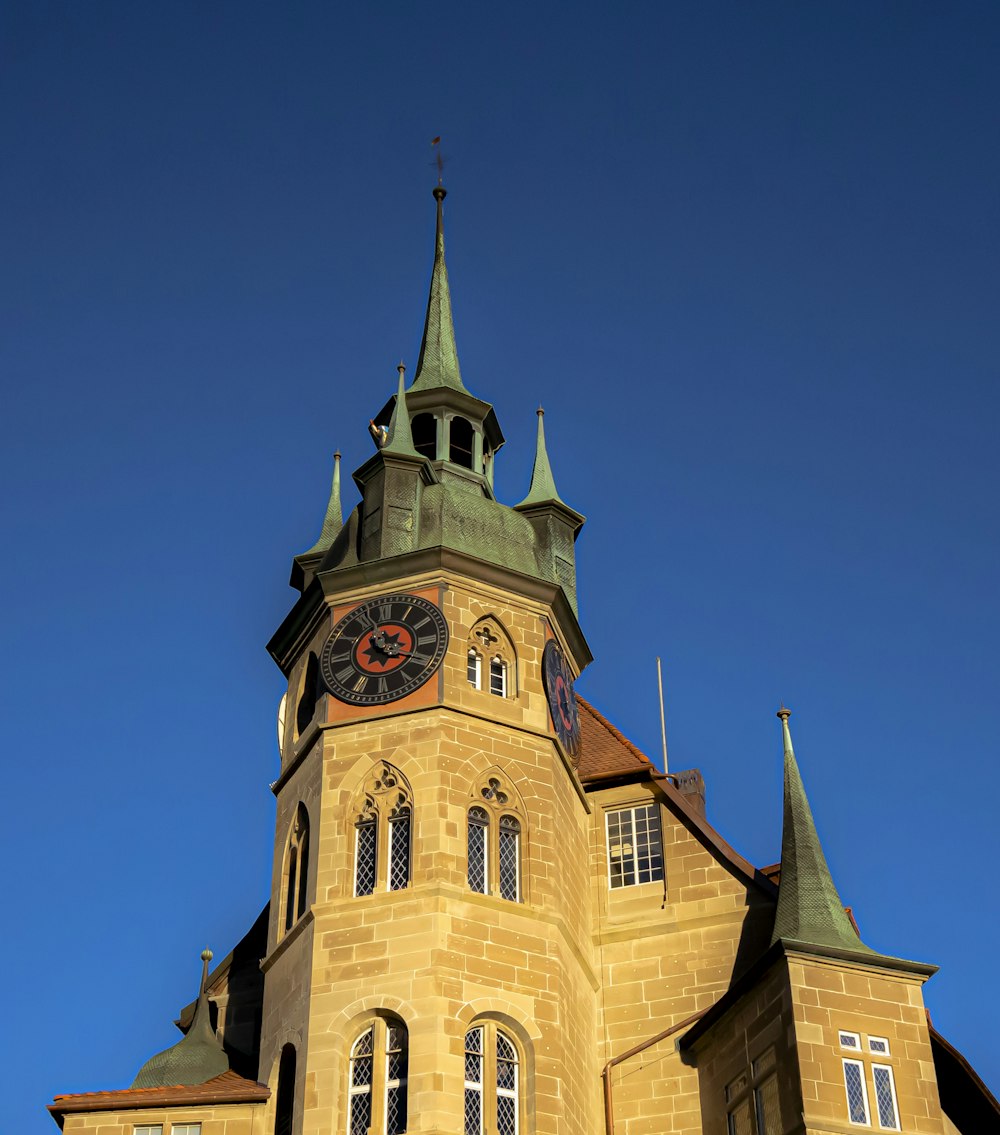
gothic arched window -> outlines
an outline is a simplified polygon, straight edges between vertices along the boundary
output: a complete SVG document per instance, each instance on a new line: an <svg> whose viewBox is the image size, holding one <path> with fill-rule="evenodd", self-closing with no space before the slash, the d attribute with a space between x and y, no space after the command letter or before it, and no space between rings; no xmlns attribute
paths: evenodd
<svg viewBox="0 0 1000 1135"><path fill-rule="evenodd" d="M282 897L283 917L281 925L281 933L287 932L304 914L307 908L308 869L309 865L309 818L304 805L300 802L289 831L284 860Z"/></svg>
<svg viewBox="0 0 1000 1135"><path fill-rule="evenodd" d="M310 651L301 670L298 688L295 715L295 741L303 734L313 719L319 694L319 664L316 654Z"/></svg>
<svg viewBox="0 0 1000 1135"><path fill-rule="evenodd" d="M512 641L506 631L497 619L490 616L477 621L469 635L467 649L468 654L467 675L469 683L475 690L487 689L490 694L504 698L510 698L516 696L516 657Z"/></svg>
<svg viewBox="0 0 1000 1135"><path fill-rule="evenodd" d="M432 460L437 458L437 421L432 413L421 413L414 416L411 422L411 430L414 447L419 454Z"/></svg>
<svg viewBox="0 0 1000 1135"><path fill-rule="evenodd" d="M470 890L484 894L492 894L513 902L522 902L522 821L516 813L518 809L512 794L503 784L499 776L489 776L476 794L476 803L469 808L467 819L467 877Z"/></svg>
<svg viewBox="0 0 1000 1135"><path fill-rule="evenodd" d="M449 460L453 463L469 469L473 469L473 458L474 428L466 418L456 416L450 420L450 435Z"/></svg>
<svg viewBox="0 0 1000 1135"><path fill-rule="evenodd" d="M408 1037L405 1024L393 1017L376 1017L370 1026L355 1041L350 1051L348 1094L348 1135L403 1135L407 1128Z"/></svg>
<svg viewBox="0 0 1000 1135"><path fill-rule="evenodd" d="M372 770L363 787L361 800L355 814L354 896L369 895L380 889L399 890L409 885L411 875L412 799L409 787L401 773L387 762L382 762Z"/></svg>
<svg viewBox="0 0 1000 1135"><path fill-rule="evenodd" d="M293 1119L296 1064L296 1051L293 1045L287 1044L282 1048L279 1064L275 1114L274 1135L291 1135Z"/></svg>
<svg viewBox="0 0 1000 1135"><path fill-rule="evenodd" d="M518 1051L511 1038L489 1021L466 1032L465 1041L464 1119L464 1135L517 1135L519 1128L520 1098L520 1081Z"/></svg>

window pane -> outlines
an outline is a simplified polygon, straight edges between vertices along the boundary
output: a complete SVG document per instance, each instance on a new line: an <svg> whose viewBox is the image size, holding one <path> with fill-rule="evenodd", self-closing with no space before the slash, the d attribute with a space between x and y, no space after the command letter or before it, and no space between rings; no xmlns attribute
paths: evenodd
<svg viewBox="0 0 1000 1135"><path fill-rule="evenodd" d="M889 1044L887 1038L875 1037L869 1037L869 1051L875 1054L889 1056Z"/></svg>
<svg viewBox="0 0 1000 1135"><path fill-rule="evenodd" d="M359 896L373 894L376 877L376 860L377 822L373 820L357 825L355 894Z"/></svg>
<svg viewBox="0 0 1000 1135"><path fill-rule="evenodd" d="M407 1097L405 1084L395 1087L389 1086L387 1090L386 1103L386 1129L387 1135L402 1135L406 1130L406 1117Z"/></svg>
<svg viewBox="0 0 1000 1135"><path fill-rule="evenodd" d="M472 808L469 813L468 824L468 881L470 889L483 894L487 893L487 832L488 816L482 808Z"/></svg>
<svg viewBox="0 0 1000 1135"><path fill-rule="evenodd" d="M610 882L611 888L617 888L634 883L634 862L631 835L631 812L608 812L607 817L607 832Z"/></svg>
<svg viewBox="0 0 1000 1135"><path fill-rule="evenodd" d="M515 1047L503 1034L498 1032L496 1036L496 1079L497 1101L497 1127L498 1135L516 1135L517 1127L517 1053Z"/></svg>
<svg viewBox="0 0 1000 1135"><path fill-rule="evenodd" d="M285 930L290 929L294 922L297 864L297 849L293 846L288 853L288 869L285 903Z"/></svg>
<svg viewBox="0 0 1000 1135"><path fill-rule="evenodd" d="M171 1127L171 1135L200 1135L201 1131L201 1123L194 1124L179 1125L173 1124Z"/></svg>
<svg viewBox="0 0 1000 1135"><path fill-rule="evenodd" d="M844 1074L849 1116L852 1122L862 1124L868 1124L868 1110L866 1089L864 1083L862 1067L860 1062L844 1060Z"/></svg>
<svg viewBox="0 0 1000 1135"><path fill-rule="evenodd" d="M874 1065L872 1070L880 1126L887 1128L897 1129L899 1125L896 1110L896 1105L892 1071L888 1066Z"/></svg>
<svg viewBox="0 0 1000 1135"><path fill-rule="evenodd" d="M465 1091L464 1112L465 1120L464 1135L481 1135L482 1129L482 1103L481 1090L467 1085Z"/></svg>
<svg viewBox="0 0 1000 1135"><path fill-rule="evenodd" d="M656 804L634 809L636 876L639 883L662 879L662 851L660 834L659 813Z"/></svg>
<svg viewBox="0 0 1000 1135"><path fill-rule="evenodd" d="M409 811L390 820L390 861L389 890L397 890L405 888L409 884L410 868L410 820Z"/></svg>
<svg viewBox="0 0 1000 1135"><path fill-rule="evenodd" d="M499 823L499 884L501 897L513 901L520 901L519 886L519 865L520 823L512 816L502 816Z"/></svg>
<svg viewBox="0 0 1000 1135"><path fill-rule="evenodd" d="M482 1099L483 1031L480 1027L469 1031L465 1038L465 1090L464 1101L465 1135L482 1135Z"/></svg>
<svg viewBox="0 0 1000 1135"><path fill-rule="evenodd" d="M368 1135L371 1115L371 1100L370 1093L352 1095L350 1106L350 1135Z"/></svg>
<svg viewBox="0 0 1000 1135"><path fill-rule="evenodd" d="M133 1128L134 1135L162 1135L163 1130L162 1125L157 1124L155 1125L138 1125Z"/></svg>
<svg viewBox="0 0 1000 1135"><path fill-rule="evenodd" d="M298 897L296 909L296 918L300 918L305 913L307 900L306 892L308 879L308 828L302 831L300 838L298 870Z"/></svg>
<svg viewBox="0 0 1000 1135"><path fill-rule="evenodd" d="M748 1099L743 1101L728 1114L728 1135L753 1135L751 1119L750 1101Z"/></svg>
<svg viewBox="0 0 1000 1135"><path fill-rule="evenodd" d="M757 1122L757 1135L781 1135L780 1115L778 1093L778 1086L776 1077L772 1074L756 1088L754 1093Z"/></svg>
<svg viewBox="0 0 1000 1135"><path fill-rule="evenodd" d="M477 690L481 688L481 657L475 650L470 650L468 656L467 676L470 684Z"/></svg>
<svg viewBox="0 0 1000 1135"><path fill-rule="evenodd" d="M497 696L506 697L506 690L507 666L505 662L498 658L493 658L490 663L490 693Z"/></svg>
<svg viewBox="0 0 1000 1135"><path fill-rule="evenodd" d="M516 1101L512 1096L498 1095L497 1102L497 1125L498 1135L516 1135Z"/></svg>
<svg viewBox="0 0 1000 1135"><path fill-rule="evenodd" d="M407 1130L407 1088L408 1050L406 1028L400 1025L391 1025L387 1028L386 1077L386 1135L400 1135Z"/></svg>

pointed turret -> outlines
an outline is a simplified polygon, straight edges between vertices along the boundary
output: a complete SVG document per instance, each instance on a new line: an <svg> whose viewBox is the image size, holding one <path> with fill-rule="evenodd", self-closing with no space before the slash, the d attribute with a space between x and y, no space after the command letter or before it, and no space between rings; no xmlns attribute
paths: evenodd
<svg viewBox="0 0 1000 1135"><path fill-rule="evenodd" d="M461 377L456 345L449 284L446 264L443 222L443 201L447 194L446 189L440 184L432 191L437 203L435 250L426 316L415 378L412 389L416 391L444 386L459 391L467 392Z"/></svg>
<svg viewBox="0 0 1000 1135"><path fill-rule="evenodd" d="M301 555L303 556L320 555L328 549L343 525L340 485L340 468L341 454L338 449L334 454L334 466L331 492L319 537L314 545Z"/></svg>
<svg viewBox="0 0 1000 1135"><path fill-rule="evenodd" d="M155 1055L143 1065L132 1084L132 1088L144 1088L195 1085L201 1084L229 1070L229 1060L211 1024L207 987L208 965L214 955L207 949L200 954L203 966L199 995L191 1025L185 1036L173 1046Z"/></svg>
<svg viewBox="0 0 1000 1135"><path fill-rule="evenodd" d="M546 448L544 428L544 410L539 406L537 424L536 449L528 495L514 508L529 520L536 532L539 558L545 560L547 571L561 584L572 606L577 610L574 542L586 519L559 498Z"/></svg>
<svg viewBox="0 0 1000 1135"><path fill-rule="evenodd" d="M414 446L410 418L406 403L405 380L405 367L402 362L397 366L398 376L398 390L382 452L413 457L420 457Z"/></svg>

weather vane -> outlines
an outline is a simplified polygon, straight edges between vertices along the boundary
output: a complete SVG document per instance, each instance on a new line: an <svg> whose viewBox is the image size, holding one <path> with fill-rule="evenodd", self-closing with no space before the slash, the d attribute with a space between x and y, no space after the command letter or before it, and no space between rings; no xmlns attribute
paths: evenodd
<svg viewBox="0 0 1000 1135"><path fill-rule="evenodd" d="M438 184L443 185L443 172L445 160L440 148L441 136L436 136L432 141L431 145L434 147L435 157L434 164L438 172Z"/></svg>

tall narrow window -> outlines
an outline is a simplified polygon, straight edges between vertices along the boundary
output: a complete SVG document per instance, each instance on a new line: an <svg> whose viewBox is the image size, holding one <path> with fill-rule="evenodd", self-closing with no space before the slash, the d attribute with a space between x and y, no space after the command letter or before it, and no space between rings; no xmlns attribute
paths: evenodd
<svg viewBox="0 0 1000 1135"><path fill-rule="evenodd" d="M358 822L356 829L355 896L371 895L375 887L377 862L377 845L378 823L375 817Z"/></svg>
<svg viewBox="0 0 1000 1135"><path fill-rule="evenodd" d="M471 890L485 894L488 890L488 839L489 817L484 808L474 807L469 810L468 819L468 882Z"/></svg>
<svg viewBox="0 0 1000 1135"><path fill-rule="evenodd" d="M378 1016L353 1045L350 1057L347 1135L404 1135L407 1129L408 1036L406 1026L397 1018Z"/></svg>
<svg viewBox="0 0 1000 1135"><path fill-rule="evenodd" d="M280 891L283 907L283 919L279 925L282 933L287 932L306 912L308 900L309 824L308 814L304 805L300 802L290 829L285 853L283 895Z"/></svg>
<svg viewBox="0 0 1000 1135"><path fill-rule="evenodd" d="M628 809L608 812L606 817L609 878L612 889L663 879L663 859L658 806L651 804Z"/></svg>
<svg viewBox="0 0 1000 1135"><path fill-rule="evenodd" d="M849 1119L853 1123L863 1125L869 1125L869 1113L867 1092L864 1075L863 1065L860 1061L851 1059L843 1059L844 1077Z"/></svg>
<svg viewBox="0 0 1000 1135"><path fill-rule="evenodd" d="M437 457L437 422L433 414L427 413L421 413L414 416L411 423L412 438L414 447L418 453L432 461Z"/></svg>
<svg viewBox="0 0 1000 1135"><path fill-rule="evenodd" d="M461 417L454 417L450 423L450 439L449 460L453 463L469 469L473 469L473 446L474 430L472 425L468 420Z"/></svg>
<svg viewBox="0 0 1000 1135"><path fill-rule="evenodd" d="M502 815L499 822L498 864L499 868L499 892L501 897L515 902L520 901L519 877L520 873L520 839L521 825L515 817L508 815Z"/></svg>
<svg viewBox="0 0 1000 1135"><path fill-rule="evenodd" d="M873 1064L872 1069L875 1097L879 1119L879 1123L882 1128L899 1130L898 1112L893 1073L891 1067L885 1065Z"/></svg>
<svg viewBox="0 0 1000 1135"><path fill-rule="evenodd" d="M410 813L408 808L403 808L395 815L389 818L389 839L390 845L389 890L399 890L405 888L410 882Z"/></svg>
<svg viewBox="0 0 1000 1135"><path fill-rule="evenodd" d="M482 683L482 656L474 649L469 649L468 653L467 674L469 684L475 689L481 689Z"/></svg>
<svg viewBox="0 0 1000 1135"><path fill-rule="evenodd" d="M519 1135L519 1061L517 1049L509 1037L489 1022L468 1031L465 1038L464 1135Z"/></svg>
<svg viewBox="0 0 1000 1135"><path fill-rule="evenodd" d="M296 736L301 735L309 725L314 715L319 689L319 665L316 653L310 652L307 658L300 683L299 696L296 709Z"/></svg>
<svg viewBox="0 0 1000 1135"><path fill-rule="evenodd" d="M507 697L507 663L499 656L494 656L490 662L490 693L496 696Z"/></svg>
<svg viewBox="0 0 1000 1135"><path fill-rule="evenodd" d="M352 1049L350 1062L349 1113L349 1135L368 1135L372 1114L372 1085L374 1066L374 1030L370 1029L357 1039Z"/></svg>
<svg viewBox="0 0 1000 1135"><path fill-rule="evenodd" d="M274 1131L275 1135L291 1135L293 1118L295 1077L296 1071L296 1052L293 1045L287 1044L282 1049L279 1064Z"/></svg>
<svg viewBox="0 0 1000 1135"><path fill-rule="evenodd" d="M770 1049L752 1062L749 1071L743 1073L728 1084L726 1088L727 1120L728 1135L780 1135L782 1131L774 1049Z"/></svg>

